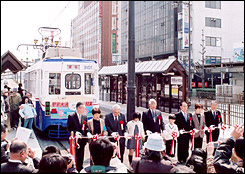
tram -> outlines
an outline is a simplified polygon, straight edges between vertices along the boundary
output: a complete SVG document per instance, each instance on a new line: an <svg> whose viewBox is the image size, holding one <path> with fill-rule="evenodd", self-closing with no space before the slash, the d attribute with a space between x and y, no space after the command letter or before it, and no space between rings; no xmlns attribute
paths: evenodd
<svg viewBox="0 0 245 174"><path fill-rule="evenodd" d="M88 60L80 57L80 53L74 49L70 48L49 47L47 50L43 59L35 63L25 71L25 78L24 83L26 91L30 92L34 101L37 115L34 119L34 125L41 131L48 131L48 137L53 138L65 138L69 137L69 133L67 130L67 121L68 115L76 111L76 102L84 102L86 106L85 114L87 115L88 119L92 118L92 107L98 107L98 63L93 60Z"/></svg>

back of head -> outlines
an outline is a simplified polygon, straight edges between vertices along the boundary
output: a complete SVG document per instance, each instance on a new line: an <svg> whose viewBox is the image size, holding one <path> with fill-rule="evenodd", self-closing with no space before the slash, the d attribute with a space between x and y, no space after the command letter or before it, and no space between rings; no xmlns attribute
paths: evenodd
<svg viewBox="0 0 245 174"><path fill-rule="evenodd" d="M57 146L53 145L49 145L45 147L44 148L42 152L42 156L46 155L47 154L52 153L61 154L60 150Z"/></svg>
<svg viewBox="0 0 245 174"><path fill-rule="evenodd" d="M244 137L242 137L236 140L234 148L235 148L235 153L236 151L237 156L244 160Z"/></svg>
<svg viewBox="0 0 245 174"><path fill-rule="evenodd" d="M109 166L111 158L112 158L114 149L113 146L109 140L105 139L99 139L95 141L93 141L90 145L90 151L93 161L94 165L101 165L106 167Z"/></svg>
<svg viewBox="0 0 245 174"><path fill-rule="evenodd" d="M67 161L59 154L54 153L51 153L44 155L40 161L39 166L39 173L66 173L67 167Z"/></svg>
<svg viewBox="0 0 245 174"><path fill-rule="evenodd" d="M192 153L191 157L188 160L186 164L186 165L190 167L193 166L193 170L197 173L207 173L206 157L206 153L203 149L199 148L196 148Z"/></svg>
<svg viewBox="0 0 245 174"><path fill-rule="evenodd" d="M8 126L6 124L2 123L1 124L1 134L2 132L5 133Z"/></svg>
<svg viewBox="0 0 245 174"><path fill-rule="evenodd" d="M27 150L27 146L25 142L17 140L16 140L12 142L10 146L10 153L11 153L15 154L20 152L24 150Z"/></svg>

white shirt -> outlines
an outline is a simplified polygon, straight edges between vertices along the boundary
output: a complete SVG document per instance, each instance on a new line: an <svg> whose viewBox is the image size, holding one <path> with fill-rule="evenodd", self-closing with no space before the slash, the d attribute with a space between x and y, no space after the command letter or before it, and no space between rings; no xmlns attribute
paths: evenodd
<svg viewBox="0 0 245 174"><path fill-rule="evenodd" d="M177 132L177 137L179 137L179 132L178 128L176 124L171 125L170 123L169 123L165 125L165 130L163 132L163 137L167 140L172 140L172 133L173 131ZM176 137L175 140L177 139Z"/></svg>
<svg viewBox="0 0 245 174"><path fill-rule="evenodd" d="M182 113L185 119L185 121L189 120L187 118L187 112L185 113L181 110ZM186 118L185 116L186 113Z"/></svg>
<svg viewBox="0 0 245 174"><path fill-rule="evenodd" d="M150 109L153 117L154 116L156 116L156 110L154 110ZM153 112L154 112L154 113L153 114ZM155 115L154 114L155 112Z"/></svg>
<svg viewBox="0 0 245 174"><path fill-rule="evenodd" d="M144 136L145 135L144 131L143 124L141 121L137 121L137 122L133 120L132 120L128 122L127 125L127 133L130 135L134 135L135 124L136 125L137 125L139 129L139 134L140 136Z"/></svg>
<svg viewBox="0 0 245 174"><path fill-rule="evenodd" d="M23 163L19 160L13 160L9 159L8 161L10 162L17 163L21 163L21 164Z"/></svg>
<svg viewBox="0 0 245 174"><path fill-rule="evenodd" d="M81 123L81 118L82 114L79 115L77 111L76 113L78 117L80 125Z"/></svg>

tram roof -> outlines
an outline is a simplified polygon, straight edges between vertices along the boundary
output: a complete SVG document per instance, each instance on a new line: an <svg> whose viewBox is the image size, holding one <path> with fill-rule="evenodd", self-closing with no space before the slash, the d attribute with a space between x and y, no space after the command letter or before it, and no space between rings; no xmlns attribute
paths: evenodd
<svg viewBox="0 0 245 174"><path fill-rule="evenodd" d="M1 57L1 73L3 73L8 69L13 73L15 74L20 71L27 68L26 67L26 66L21 63L16 57L13 53L8 50L8 51L4 53Z"/></svg>
<svg viewBox="0 0 245 174"><path fill-rule="evenodd" d="M171 68L171 65L177 62L178 66L177 67L179 71L185 72L185 70L181 64L180 64L176 58L171 58L165 59L164 60L152 61L136 62L135 65L135 73L161 73L165 72ZM100 70L98 74L100 75L104 75L123 74L127 74L128 72L128 65L126 64L122 64L124 65L109 66L105 66Z"/></svg>

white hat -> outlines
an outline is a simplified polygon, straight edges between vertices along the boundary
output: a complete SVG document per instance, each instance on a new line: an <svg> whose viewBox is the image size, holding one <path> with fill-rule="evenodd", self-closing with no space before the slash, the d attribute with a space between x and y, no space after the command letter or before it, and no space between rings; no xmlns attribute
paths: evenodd
<svg viewBox="0 0 245 174"><path fill-rule="evenodd" d="M12 90L13 92L17 92L18 91L17 88L13 88Z"/></svg>
<svg viewBox="0 0 245 174"><path fill-rule="evenodd" d="M159 133L152 133L154 134L150 134L148 137L147 141L144 146L146 148L150 150L157 151L161 151L165 150L165 145L164 147L163 139L160 135Z"/></svg>

